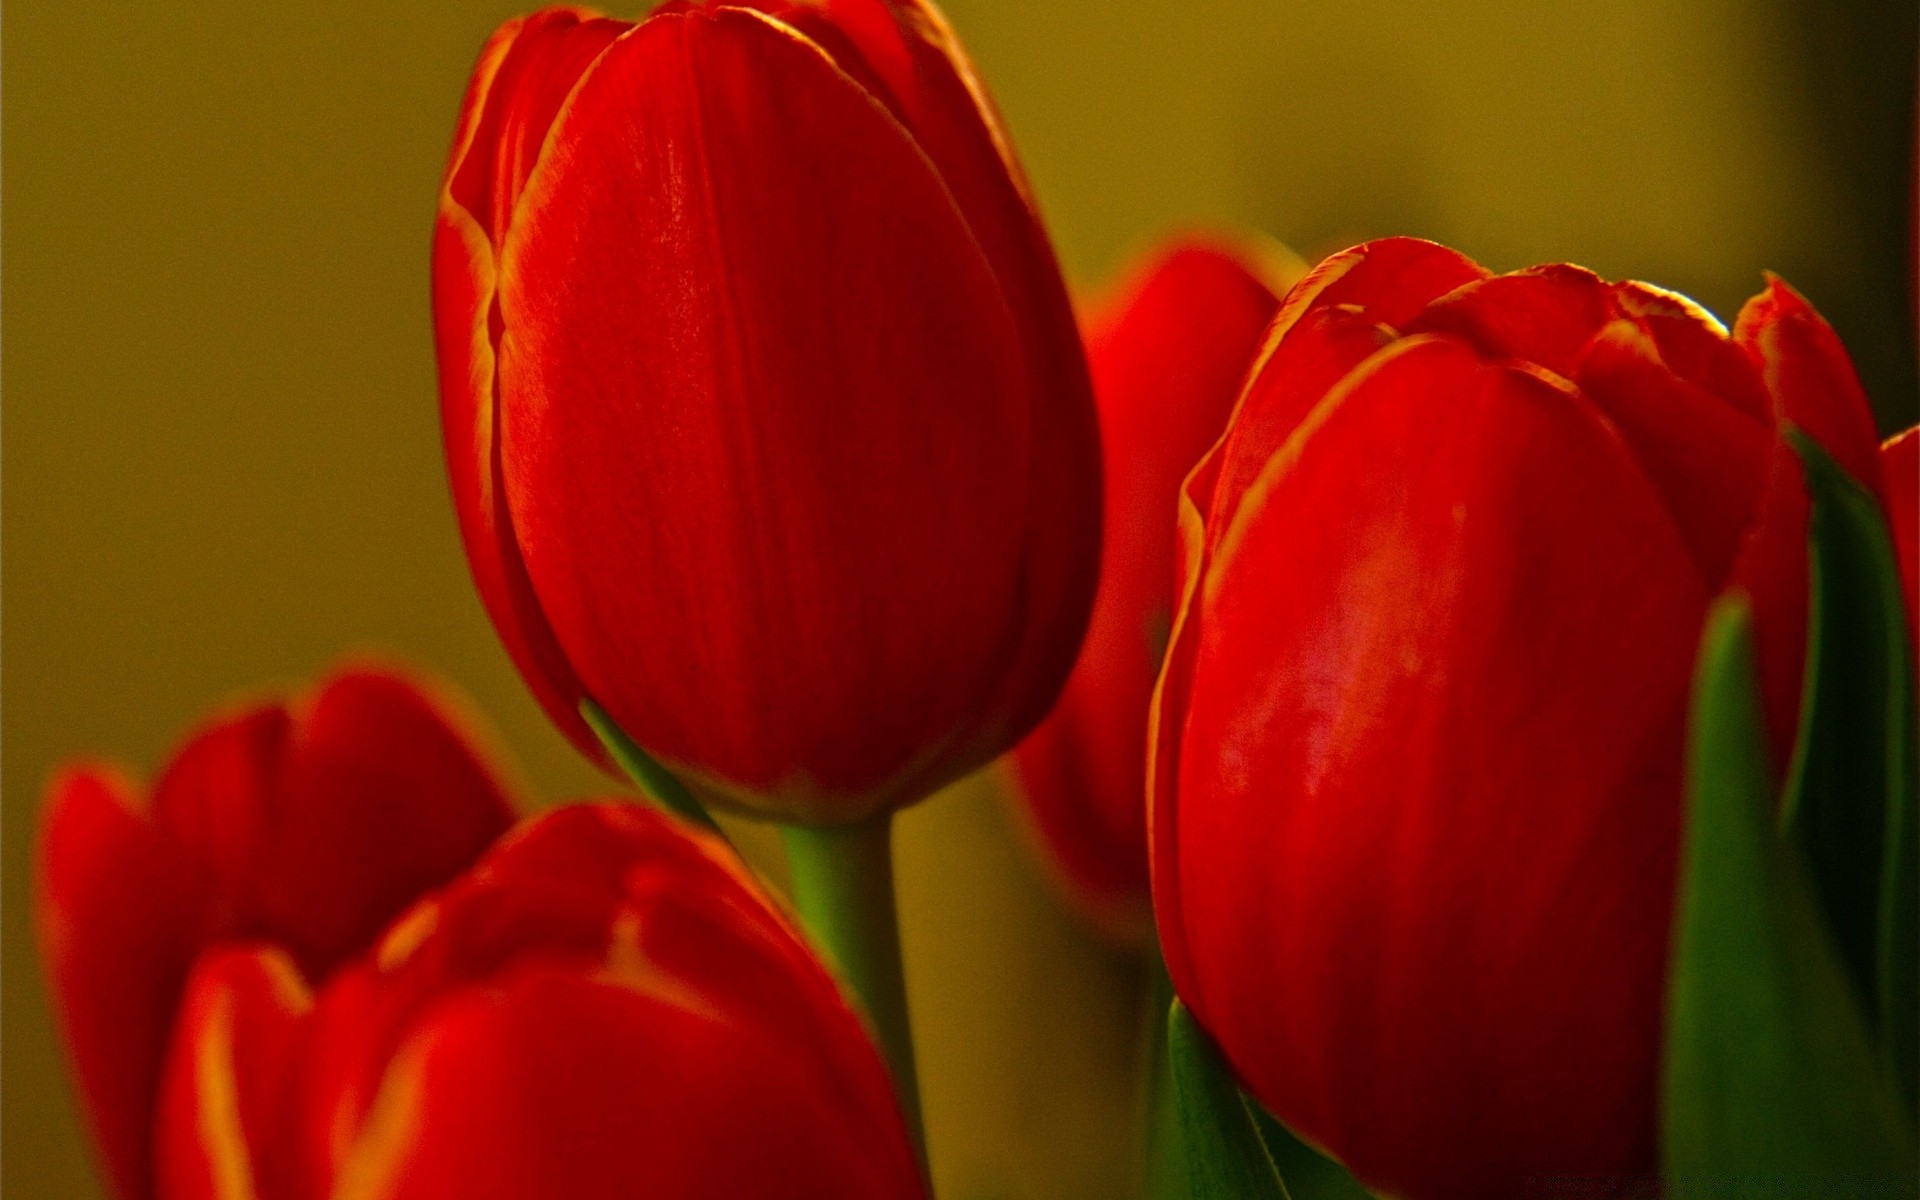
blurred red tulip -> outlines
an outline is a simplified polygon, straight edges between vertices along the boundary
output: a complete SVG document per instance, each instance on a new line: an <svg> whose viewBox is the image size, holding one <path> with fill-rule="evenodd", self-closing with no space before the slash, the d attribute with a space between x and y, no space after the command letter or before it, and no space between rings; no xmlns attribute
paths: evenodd
<svg viewBox="0 0 1920 1200"><path fill-rule="evenodd" d="M1410 1197L1514 1197L1534 1175L1637 1175L1654 1171L1657 1071L1679 832L1688 687L1708 600L1724 588L1744 588L1754 604L1773 751L1784 762L1795 726L1805 633L1807 495L1782 424L1802 427L1872 489L1882 473L1871 418L1844 349L1807 303L1777 280L1746 306L1732 334L1680 296L1558 264L1497 277L1439 245L1396 239L1350 249L1320 265L1286 297L1229 431L1183 486L1181 607L1154 711L1150 827L1156 914L1174 984L1250 1090L1281 1119L1387 1193Z"/></svg>
<svg viewBox="0 0 1920 1200"><path fill-rule="evenodd" d="M1160 249L1091 313L1084 325L1101 426L1106 539L1099 586L1086 641L1058 705L1012 755L1026 812L1068 895L1096 926L1122 942L1137 942L1150 931L1144 785L1147 710L1171 623L1174 599L1177 496L1181 480L1220 435L1278 299L1263 277L1269 268L1219 244L1182 239Z"/></svg>
<svg viewBox="0 0 1920 1200"><path fill-rule="evenodd" d="M954 35L923 0L666 4L638 24L557 8L507 23L482 50L459 123L436 219L434 291L445 439L456 506L478 588L512 656L555 720L588 755L601 754L575 709L586 696L709 802L788 820L848 823L912 801L1003 752L1045 714L1071 666L1090 606L1098 559L1099 452L1085 364L1062 281L1007 139Z"/></svg>
<svg viewBox="0 0 1920 1200"><path fill-rule="evenodd" d="M882 1061L837 985L723 844L643 807L612 804L566 807L526 823L457 882L404 915L373 951L311 995L278 948L238 948L203 960L193 977L167 1074L157 1138L166 1200L231 1196L594 1200L600 1197L910 1200L923 1194L916 1160Z"/></svg>
<svg viewBox="0 0 1920 1200"><path fill-rule="evenodd" d="M241 939L274 943L290 978L318 981L365 948L400 910L468 868L513 818L498 776L446 708L404 677L370 670L348 670L293 704L267 703L215 721L187 742L158 779L149 805L113 770L85 765L64 770L49 788L38 850L36 908L42 965L90 1123L115 1191L125 1200L153 1197L152 1136L158 1080L185 980L196 955Z"/></svg>

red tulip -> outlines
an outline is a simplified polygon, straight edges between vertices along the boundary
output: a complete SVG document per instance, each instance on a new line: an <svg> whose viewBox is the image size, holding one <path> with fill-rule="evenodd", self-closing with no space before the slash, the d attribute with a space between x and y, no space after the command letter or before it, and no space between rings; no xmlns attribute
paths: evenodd
<svg viewBox="0 0 1920 1200"><path fill-rule="evenodd" d="M1725 588L1745 589L1754 604L1775 757L1784 761L1796 713L1805 627L1807 496L1781 426L1800 425L1872 488L1881 474L1871 418L1844 349L1807 302L1777 281L1747 305L1731 335L1690 301L1640 283L1609 284L1575 266L1548 266L1497 277L1438 245L1391 239L1325 261L1286 297L1229 431L1184 485L1181 605L1154 713L1150 820L1156 914L1174 984L1249 1089L1281 1119L1391 1195L1482 1198L1519 1195L1532 1175L1645 1175L1656 1168L1656 1083L1682 803L1682 763L1690 677L1709 599Z"/></svg>
<svg viewBox="0 0 1920 1200"><path fill-rule="evenodd" d="M189 967L203 953L239 940L273 942L290 977L318 981L365 948L401 909L468 867L513 818L496 774L444 706L402 677L366 670L342 671L295 704L266 703L214 721L184 745L155 784L149 806L116 771L91 765L68 768L50 786L38 850L36 904L42 962L91 1126L117 1194L125 1200L154 1197L152 1131L161 1065Z"/></svg>
<svg viewBox="0 0 1920 1200"><path fill-rule="evenodd" d="M1909 617L1909 649L1920 657L1920 511L1920 430L1919 426L1887 440L1882 448L1882 466L1887 510Z"/></svg>
<svg viewBox="0 0 1920 1200"><path fill-rule="evenodd" d="M1060 276L1004 133L950 30L923 0L665 6L636 24L554 9L505 24L482 51L459 123L435 227L434 284L444 430L456 505L478 588L513 657L555 720L588 754L600 755L575 708L586 697L711 803L822 824L857 820L914 800L1005 750L1044 715L1069 670L1091 603L1098 549L1098 447L1084 362Z"/></svg>
<svg viewBox="0 0 1920 1200"><path fill-rule="evenodd" d="M1220 435L1277 300L1257 265L1221 246L1180 240L1161 249L1087 318L1086 339L1101 424L1107 543L1087 638L1058 705L1012 756L1026 811L1068 894L1097 926L1123 941L1136 941L1150 929L1143 773L1148 705L1171 623L1174 599L1177 494L1182 478Z"/></svg>
<svg viewBox="0 0 1920 1200"><path fill-rule="evenodd" d="M564 808L526 823L457 882L404 915L371 953L310 994L277 948L240 948L204 960L194 974L168 1070L158 1131L166 1200L235 1195L228 1181L249 1180L260 1200L336 1196L593 1200L600 1197L904 1200L922 1195L918 1166L882 1060L837 985L723 844L645 808L615 804Z"/></svg>

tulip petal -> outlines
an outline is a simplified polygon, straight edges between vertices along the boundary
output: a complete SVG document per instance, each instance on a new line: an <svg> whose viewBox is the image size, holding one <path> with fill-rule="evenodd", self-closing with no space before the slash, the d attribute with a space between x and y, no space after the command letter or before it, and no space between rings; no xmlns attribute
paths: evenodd
<svg viewBox="0 0 1920 1200"><path fill-rule="evenodd" d="M551 720L588 759L612 769L605 752L577 709L584 693L535 598L514 534L497 459L496 357L490 316L497 312L495 259L485 231L443 193L434 235L432 282L444 449L457 520L477 592L510 658Z"/></svg>
<svg viewBox="0 0 1920 1200"><path fill-rule="evenodd" d="M1774 436L1771 426L1676 376L1664 360L1650 333L1635 320L1613 320L1588 346L1570 376L1603 409L1657 487L1709 586L1717 588L1727 579L1759 507Z"/></svg>
<svg viewBox="0 0 1920 1200"><path fill-rule="evenodd" d="M1211 491L1206 526L1215 539L1228 528L1246 492L1268 462L1342 379L1393 341L1393 331L1356 307L1344 305L1311 309L1296 321L1286 338L1268 354L1246 386L1222 443L1217 478Z"/></svg>
<svg viewBox="0 0 1920 1200"><path fill-rule="evenodd" d="M514 663L549 716L582 753L608 771L613 765L577 710L583 691L538 607L522 561L498 474L496 257L509 218L561 104L581 73L628 24L602 19L585 9L553 8L505 23L483 47L463 103L436 218L433 254L433 295L445 449L456 513L477 591Z"/></svg>
<svg viewBox="0 0 1920 1200"><path fill-rule="evenodd" d="M1682 380L1724 400L1738 410L1770 425L1773 421L1772 405L1754 362L1731 338L1723 324L1697 303L1678 293L1639 281L1628 281L1612 285L1613 301L1621 312L1634 318L1651 336L1662 361Z"/></svg>
<svg viewBox="0 0 1920 1200"><path fill-rule="evenodd" d="M491 770L441 707L407 680L374 670L338 674L297 714L274 704L216 724L189 742L155 785L154 816L189 862L210 881L220 901L223 935L262 938L285 946L310 981L322 979L347 957L364 949L404 906L465 870L512 820L511 808Z"/></svg>
<svg viewBox="0 0 1920 1200"><path fill-rule="evenodd" d="M502 842L475 871L399 922L372 960L333 981L316 1010L307 1134L336 1197L435 1195L534 1197L628 1195L639 1178L655 1196L919 1195L918 1169L884 1064L830 975L722 842L651 810L620 804L570 806L529 822Z"/></svg>
<svg viewBox="0 0 1920 1200"><path fill-rule="evenodd" d="M1178 873L1178 958L1199 985L1188 1001L1249 1086L1284 1122L1328 1149L1377 1189L1437 1196L1515 1195L1537 1173L1643 1173L1653 1162L1652 1093L1678 824L1686 672L1708 594L1653 487L1585 400L1539 375L1491 365L1458 342L1405 341L1352 385L1248 492L1234 527L1206 568L1187 669L1195 681L1177 738L1180 802L1155 875ZM1581 680L1579 688L1540 688L1541 673Z"/></svg>
<svg viewBox="0 0 1920 1200"><path fill-rule="evenodd" d="M1390 237L1361 244L1328 257L1312 269L1285 297L1267 338L1269 352L1300 317L1315 307L1355 306L1373 321L1401 330L1437 299L1461 287L1490 276L1483 267L1450 248L1412 237Z"/></svg>
<svg viewBox="0 0 1920 1200"><path fill-rule="evenodd" d="M880 807L1003 673L1016 631L1016 567L1028 501L1028 398L1017 337L993 276L943 186L902 128L846 74L784 26L740 9L653 17L608 50L563 111L509 235L504 283L502 460L516 527L543 608L592 697L645 749L713 798L773 814L795 806L815 820L854 819ZM816 178L824 160L863 185L823 196ZM784 204L740 202L773 194Z"/></svg>
<svg viewBox="0 0 1920 1200"><path fill-rule="evenodd" d="M1070 668L1093 598L1099 566L1100 469L1095 409L1072 309L1034 200L994 106L958 39L935 7L920 0L828 0L819 4L760 5L813 38L871 90L895 113L936 168L998 280L1013 317L1031 382L1028 537L1023 556L1028 621L997 700L983 707L994 718L962 756L968 768L996 755L1037 723L1051 706Z"/></svg>
<svg viewBox="0 0 1920 1200"><path fill-rule="evenodd" d="M215 953L197 964L184 992L157 1118L155 1168L161 1194L171 1200L252 1200L299 1195L300 1166L287 1156L294 1144L284 1135L298 1100L306 1015L312 1002L292 961L272 948L236 948Z"/></svg>
<svg viewBox="0 0 1920 1200"><path fill-rule="evenodd" d="M1848 354L1834 331L1803 297L1778 278L1769 276L1767 289L1749 300L1737 318L1733 338L1754 357L1780 417L1805 431L1825 448L1849 474L1878 496L1883 496L1875 421Z"/></svg>
<svg viewBox="0 0 1920 1200"><path fill-rule="evenodd" d="M298 717L284 772L272 853L278 867L263 881L262 916L313 977L325 976L341 960L366 948L393 918L419 896L446 883L470 866L514 820L512 807L472 736L462 732L446 707L403 678L375 671L348 671L333 677Z"/></svg>
<svg viewBox="0 0 1920 1200"><path fill-rule="evenodd" d="M1909 615L1910 648L1920 657L1920 511L1920 448L1920 426L1894 436L1883 444L1881 460L1889 525L1899 564Z"/></svg>
<svg viewBox="0 0 1920 1200"><path fill-rule="evenodd" d="M87 1117L115 1193L124 1200L152 1197L152 1114L177 998L193 956L202 907L202 886L137 806L128 784L110 772L82 767L64 772L50 785L38 843L35 877L35 914L41 959Z"/></svg>
<svg viewBox="0 0 1920 1200"><path fill-rule="evenodd" d="M1463 338L1490 356L1505 356L1537 364L1571 380L1588 342L1617 314L1609 286L1590 270L1568 264L1549 264L1468 283L1438 299L1403 327L1405 332L1447 332Z"/></svg>
<svg viewBox="0 0 1920 1200"><path fill-rule="evenodd" d="M583 9L551 8L510 23L484 48L468 97L445 186L448 194L488 236L497 252L520 194L544 147L552 122L578 80L612 41L631 27L630 23L599 17Z"/></svg>
<svg viewBox="0 0 1920 1200"><path fill-rule="evenodd" d="M815 1100L823 1064L810 1047L762 1036L661 996L570 973L531 967L487 993L470 993L448 1003L406 1047L390 1070L367 1128L333 1194L341 1199L463 1196L478 1200L592 1199L633 1196L637 1185L660 1200L714 1196L750 1196L774 1200L839 1197L895 1200L918 1195L917 1168L904 1143L894 1147L869 1120L875 1115L823 1106Z"/></svg>

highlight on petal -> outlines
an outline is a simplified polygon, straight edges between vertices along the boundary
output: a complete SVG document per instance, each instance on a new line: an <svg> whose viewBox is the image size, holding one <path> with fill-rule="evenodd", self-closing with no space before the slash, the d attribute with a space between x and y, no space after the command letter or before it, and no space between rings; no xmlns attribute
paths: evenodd
<svg viewBox="0 0 1920 1200"><path fill-rule="evenodd" d="M156 1123L155 1172L160 1193L169 1200L244 1200L301 1195L302 1164L290 1154L298 1145L288 1136L300 1097L306 1017L313 1001L291 960L270 947L238 947L210 954L197 964L184 992Z"/></svg>

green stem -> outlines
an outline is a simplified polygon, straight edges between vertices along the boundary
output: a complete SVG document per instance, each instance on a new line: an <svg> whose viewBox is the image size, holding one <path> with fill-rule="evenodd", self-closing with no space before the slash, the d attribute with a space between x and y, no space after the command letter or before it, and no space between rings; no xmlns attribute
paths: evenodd
<svg viewBox="0 0 1920 1200"><path fill-rule="evenodd" d="M583 699L578 706L582 716L610 756L641 792L656 804L713 832L720 832L717 825L701 804L680 781L629 738L602 708L590 699Z"/></svg>
<svg viewBox="0 0 1920 1200"><path fill-rule="evenodd" d="M902 1111L913 1135L924 1173L927 1159L900 946L891 853L891 813L859 824L824 828L789 826L782 828L789 859L794 902L803 925L819 950L829 957L867 1015L894 1079Z"/></svg>

